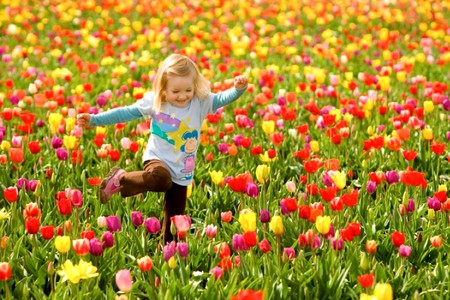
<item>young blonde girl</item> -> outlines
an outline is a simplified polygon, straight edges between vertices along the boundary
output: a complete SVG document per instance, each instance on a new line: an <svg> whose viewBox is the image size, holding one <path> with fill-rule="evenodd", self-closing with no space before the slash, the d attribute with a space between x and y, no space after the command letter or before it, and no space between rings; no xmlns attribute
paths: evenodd
<svg viewBox="0 0 450 300"><path fill-rule="evenodd" d="M191 184L194 173L195 161L199 143L199 135L202 124L207 114L215 112L219 108L238 99L247 89L248 80L246 76L238 76L234 78L234 87L217 94L210 93L210 84L201 74L193 61L184 55L172 54L166 58L158 69L153 85L153 91L145 94L143 98L128 106L112 109L96 115L88 114L78 114L77 119L77 124L82 127L100 126L125 122L144 117L152 117L151 132L143 157L143 170L127 172L117 166L113 167L100 185L99 198L102 203L106 203L114 193L120 193L122 197L128 197L149 191L158 192L164 192L164 217L162 230L165 243L174 239L170 231L170 220L172 216L185 214L187 187Z"/></svg>

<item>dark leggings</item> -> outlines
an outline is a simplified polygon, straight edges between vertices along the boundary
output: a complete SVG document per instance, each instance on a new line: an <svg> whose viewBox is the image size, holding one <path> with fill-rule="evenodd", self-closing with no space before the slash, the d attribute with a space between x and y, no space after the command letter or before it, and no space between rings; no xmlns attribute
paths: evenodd
<svg viewBox="0 0 450 300"><path fill-rule="evenodd" d="M164 244L173 240L174 238L170 231L171 217L177 215L183 215L185 212L187 198L187 187L173 183L170 173L166 165L159 160L152 160L144 162L143 171L135 171L123 173L120 179L120 190L122 197L127 197L150 191L157 192L164 192L164 218L162 226L162 229Z"/></svg>

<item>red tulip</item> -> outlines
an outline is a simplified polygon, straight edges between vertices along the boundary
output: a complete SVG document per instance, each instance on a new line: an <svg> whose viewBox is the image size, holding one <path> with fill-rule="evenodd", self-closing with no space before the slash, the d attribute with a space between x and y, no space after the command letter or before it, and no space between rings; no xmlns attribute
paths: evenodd
<svg viewBox="0 0 450 300"><path fill-rule="evenodd" d="M40 151L40 142L38 141L32 141L28 143L28 147L31 153L34 154L38 154Z"/></svg>
<svg viewBox="0 0 450 300"><path fill-rule="evenodd" d="M375 279L373 274L371 273L369 274L364 274L360 276L357 276L358 282L365 288L370 288L373 284Z"/></svg>
<svg viewBox="0 0 450 300"><path fill-rule="evenodd" d="M351 194L347 193L343 194L341 197L341 198L343 202L346 206L355 206L358 202L359 190L354 188Z"/></svg>
<svg viewBox="0 0 450 300"><path fill-rule="evenodd" d="M220 258L229 257L231 254L230 248L228 243L224 242L222 242L214 247L214 251L217 252L219 252L219 256Z"/></svg>
<svg viewBox="0 0 450 300"><path fill-rule="evenodd" d="M70 200L66 198L65 199L57 200L57 204L58 210L61 215L71 215L72 211L72 204Z"/></svg>
<svg viewBox="0 0 450 300"><path fill-rule="evenodd" d="M71 153L71 160L73 164L81 164L83 159L82 152L81 150L73 150Z"/></svg>
<svg viewBox="0 0 450 300"><path fill-rule="evenodd" d="M409 170L404 171L400 172L400 180L403 184L407 185L416 186L421 186L423 190L425 187L426 189L427 183L425 179L425 174L417 171Z"/></svg>
<svg viewBox="0 0 450 300"><path fill-rule="evenodd" d="M319 192L323 200L327 201L328 202L334 199L336 195L337 189L338 188L332 187L331 188L325 189L319 189Z"/></svg>
<svg viewBox="0 0 450 300"><path fill-rule="evenodd" d="M12 270L10 265L9 262L0 262L0 281L5 281L10 279L12 275Z"/></svg>
<svg viewBox="0 0 450 300"><path fill-rule="evenodd" d="M40 232L42 237L43 238L47 240L53 238L55 230L53 225L49 225L47 226L43 226L40 228Z"/></svg>
<svg viewBox="0 0 450 300"><path fill-rule="evenodd" d="M406 234L405 233L397 232L399 231L394 231L391 235L391 240L394 246L397 247L398 247L405 243L405 238Z"/></svg>
<svg viewBox="0 0 450 300"><path fill-rule="evenodd" d="M24 218L31 217L36 217L40 218L41 214L41 211L37 204L38 203L33 202L25 205L25 207L23 211L23 216Z"/></svg>
<svg viewBox="0 0 450 300"><path fill-rule="evenodd" d="M9 150L10 160L16 163L22 163L24 159L24 153L22 148L12 148Z"/></svg>
<svg viewBox="0 0 450 300"><path fill-rule="evenodd" d="M111 151L109 153L110 159L113 161L118 161L120 158L120 151L117 149L111 149Z"/></svg>
<svg viewBox="0 0 450 300"><path fill-rule="evenodd" d="M89 184L89 185L93 186L97 186L101 184L102 178L100 177L95 177L91 178L87 178L87 180Z"/></svg>
<svg viewBox="0 0 450 300"><path fill-rule="evenodd" d="M8 202L16 202L18 199L18 191L17 187L8 187L3 190L3 194L5 198Z"/></svg>
<svg viewBox="0 0 450 300"><path fill-rule="evenodd" d="M317 159L311 159L313 160L305 161L303 163L304 167L306 172L311 173L315 173L321 166L321 162Z"/></svg>
<svg viewBox="0 0 450 300"><path fill-rule="evenodd" d="M401 152L403 157L408 161L411 161L415 159L418 154L416 151L412 150L402 150Z"/></svg>
<svg viewBox="0 0 450 300"><path fill-rule="evenodd" d="M141 258L137 259L137 263L139 267L142 271L149 271L152 269L153 265L151 258L147 255Z"/></svg>
<svg viewBox="0 0 450 300"><path fill-rule="evenodd" d="M260 248L261 252L266 253L272 250L271 247L271 246L268 240L267 239L263 239L259 244L259 250Z"/></svg>
<svg viewBox="0 0 450 300"><path fill-rule="evenodd" d="M247 245L247 246L252 247L252 246L256 246L258 242L256 232L252 231L248 231L243 234L244 240Z"/></svg>
<svg viewBox="0 0 450 300"><path fill-rule="evenodd" d="M430 146L432 151L437 155L442 155L445 151L446 145L445 143L441 143L438 141L433 141Z"/></svg>
<svg viewBox="0 0 450 300"><path fill-rule="evenodd" d="M264 299L264 295L262 290L258 291L250 290L240 290L237 295L231 297L231 300L245 300L249 299L254 300L262 300Z"/></svg>
<svg viewBox="0 0 450 300"><path fill-rule="evenodd" d="M40 219L36 217L27 217L25 221L25 228L28 234L35 234L39 231L40 223Z"/></svg>
<svg viewBox="0 0 450 300"><path fill-rule="evenodd" d="M243 193L247 192L246 191L247 183L249 182L253 182L252 176L249 172L245 172L247 173L240 174L235 177L228 180L227 183L233 191Z"/></svg>
<svg viewBox="0 0 450 300"><path fill-rule="evenodd" d="M82 256L87 255L89 252L90 246L89 241L87 238L83 238L81 239L76 239L72 241L74 251L79 255Z"/></svg>

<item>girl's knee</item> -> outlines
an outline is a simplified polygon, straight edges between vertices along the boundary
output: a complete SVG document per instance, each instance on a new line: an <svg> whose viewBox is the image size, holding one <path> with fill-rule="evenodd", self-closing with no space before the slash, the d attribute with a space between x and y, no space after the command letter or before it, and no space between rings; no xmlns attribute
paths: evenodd
<svg viewBox="0 0 450 300"><path fill-rule="evenodd" d="M157 188L159 192L164 192L170 189L172 185L172 178L169 171L165 168L161 166L158 166L153 169L152 175L157 185Z"/></svg>

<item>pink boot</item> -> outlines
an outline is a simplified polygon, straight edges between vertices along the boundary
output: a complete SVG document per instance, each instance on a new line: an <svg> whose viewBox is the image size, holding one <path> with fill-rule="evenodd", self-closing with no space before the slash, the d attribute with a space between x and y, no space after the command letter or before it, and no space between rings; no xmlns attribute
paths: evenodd
<svg viewBox="0 0 450 300"><path fill-rule="evenodd" d="M110 171L106 178L101 182L99 193L99 198L101 203L104 204L108 202L110 197L115 193L119 192L120 190L120 183L119 181L121 174L125 173L125 171L119 167L115 166Z"/></svg>

